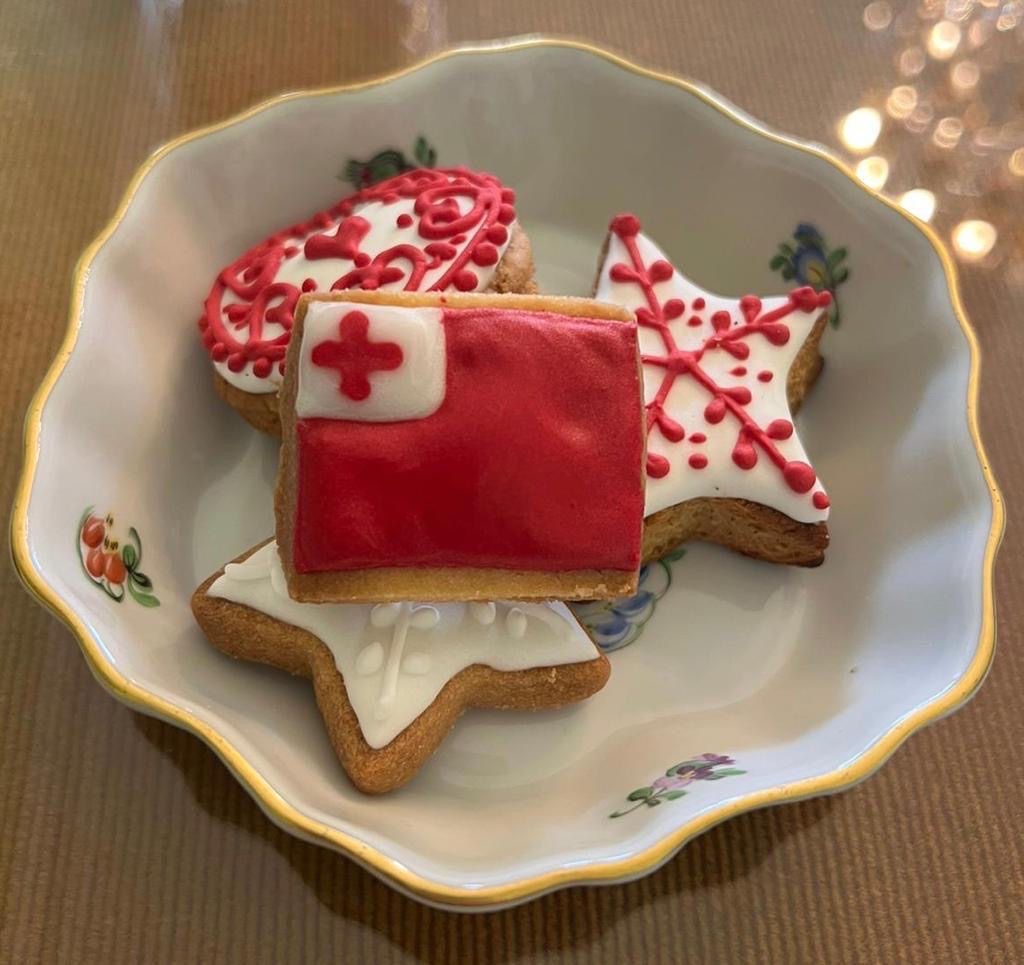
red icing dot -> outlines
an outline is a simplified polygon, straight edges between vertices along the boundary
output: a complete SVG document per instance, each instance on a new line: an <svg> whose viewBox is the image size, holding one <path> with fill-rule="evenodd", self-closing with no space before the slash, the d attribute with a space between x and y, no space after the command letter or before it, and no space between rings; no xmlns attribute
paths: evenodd
<svg viewBox="0 0 1024 965"><path fill-rule="evenodd" d="M216 338L212 331L206 330L202 336L202 340L205 347L209 350L216 342Z"/></svg>
<svg viewBox="0 0 1024 965"><path fill-rule="evenodd" d="M828 509L830 505L830 501L827 495L822 490L814 493L812 500L814 507L820 510Z"/></svg>
<svg viewBox="0 0 1024 965"><path fill-rule="evenodd" d="M658 425L662 433L669 441L676 442L682 441L685 437L685 431L683 426L677 421L669 416L663 411L659 411L657 418Z"/></svg>
<svg viewBox="0 0 1024 965"><path fill-rule="evenodd" d="M200 316L197 322L198 326L200 332L206 332L209 327L209 322L206 316Z"/></svg>
<svg viewBox="0 0 1024 965"><path fill-rule="evenodd" d="M767 427L766 432L769 437L776 440L783 440L789 438L793 433L793 425L788 420L780 419L772 421Z"/></svg>
<svg viewBox="0 0 1024 965"><path fill-rule="evenodd" d="M668 474L670 467L668 460L664 457L655 453L647 453L646 466L648 476L652 478L662 478Z"/></svg>
<svg viewBox="0 0 1024 965"><path fill-rule="evenodd" d="M689 318L687 322L688 326L693 327L697 327L701 325L703 320L698 316L694 315Z"/></svg>
<svg viewBox="0 0 1024 965"><path fill-rule="evenodd" d="M731 324L731 317L727 311L721 310L712 314L711 318L711 322L714 328L718 332L722 332L728 329Z"/></svg>
<svg viewBox="0 0 1024 965"><path fill-rule="evenodd" d="M745 405L749 404L752 398L751 391L744 386L739 386L735 387L730 387L723 390L725 394L741 405Z"/></svg>
<svg viewBox="0 0 1024 965"><path fill-rule="evenodd" d="M381 201L385 204L390 204L395 202L399 200L399 194L395 192L388 192L382 195Z"/></svg>
<svg viewBox="0 0 1024 965"><path fill-rule="evenodd" d="M501 201L510 205L514 204L516 195L514 190L510 188L503 188L501 192Z"/></svg>
<svg viewBox="0 0 1024 965"><path fill-rule="evenodd" d="M456 288L461 291L472 291L477 285L478 281L477 277L472 271L466 270L461 270L455 274L453 281Z"/></svg>
<svg viewBox="0 0 1024 965"><path fill-rule="evenodd" d="M697 444L704 443L707 437L704 433L699 432L691 434L690 439L691 442Z"/></svg>
<svg viewBox="0 0 1024 965"><path fill-rule="evenodd" d="M648 272L651 282L657 282L666 281L672 277L674 271L672 266L668 261L662 260L657 260L649 266Z"/></svg>
<svg viewBox="0 0 1024 965"><path fill-rule="evenodd" d="M353 260L355 264L358 268L366 267L371 261L369 254L362 252L357 252Z"/></svg>
<svg viewBox="0 0 1024 965"><path fill-rule="evenodd" d="M699 311L704 309L706 305L705 299L701 297L696 297L693 302L692 307L695 311Z"/></svg>
<svg viewBox="0 0 1024 965"><path fill-rule="evenodd" d="M688 462L691 468L699 470L705 468L708 464L708 459L703 453L694 453L689 457Z"/></svg>
<svg viewBox="0 0 1024 965"><path fill-rule="evenodd" d="M459 234L451 239L452 243L457 245L466 242L466 234Z"/></svg>
<svg viewBox="0 0 1024 965"><path fill-rule="evenodd" d="M301 290L304 292L311 292L316 290L317 286L315 280L312 278L308 277L302 281Z"/></svg>
<svg viewBox="0 0 1024 965"><path fill-rule="evenodd" d="M741 377L747 375L747 369L743 366L737 366L730 370L730 374L734 376Z"/></svg>
<svg viewBox="0 0 1024 965"><path fill-rule="evenodd" d="M751 443L742 437L737 443L732 452L732 458L735 464L740 468L744 470L750 470L757 464L757 455L756 451Z"/></svg>
<svg viewBox="0 0 1024 965"><path fill-rule="evenodd" d="M405 228L410 227L413 223L413 217L407 213L402 213L396 219L396 225L401 228Z"/></svg>
<svg viewBox="0 0 1024 965"><path fill-rule="evenodd" d="M508 230L503 224L495 224L488 229L486 235L487 239L494 244L498 245L502 245L508 240Z"/></svg>
<svg viewBox="0 0 1024 965"><path fill-rule="evenodd" d="M663 305L663 314L666 320L672 320L681 317L685 311L685 305L683 301L679 299L670 299Z"/></svg>
<svg viewBox="0 0 1024 965"><path fill-rule="evenodd" d="M757 316L760 311L762 304L758 297L751 295L747 295L740 298L740 309L748 323L753 321Z"/></svg>
<svg viewBox="0 0 1024 965"><path fill-rule="evenodd" d="M220 342L217 342L212 345L210 352L212 359L217 362L222 362L226 360L228 355L228 351L227 346Z"/></svg>
<svg viewBox="0 0 1024 965"><path fill-rule="evenodd" d="M764 383L772 382L773 377L773 373L768 370L763 370L757 374L758 380Z"/></svg>
<svg viewBox="0 0 1024 965"><path fill-rule="evenodd" d="M253 367L253 374L258 377L263 378L267 377L270 373L272 368L272 362L266 358L260 358L255 361Z"/></svg>
<svg viewBox="0 0 1024 965"><path fill-rule="evenodd" d="M808 464L798 461L790 461L783 467L783 476L788 485L795 491L799 493L806 493L813 487L816 481L815 471Z"/></svg>
<svg viewBox="0 0 1024 965"><path fill-rule="evenodd" d="M498 220L505 225L511 224L515 219L515 210L510 204L502 204L499 209L498 214Z"/></svg>
<svg viewBox="0 0 1024 965"><path fill-rule="evenodd" d="M789 329L786 325L777 323L764 325L761 329L762 332L771 344L778 346L784 345L788 342L790 335Z"/></svg>
<svg viewBox="0 0 1024 965"><path fill-rule="evenodd" d="M240 372L245 367L246 361L244 356L240 353L233 353L228 356L227 363L229 369L234 372Z"/></svg>
<svg viewBox="0 0 1024 965"><path fill-rule="evenodd" d="M718 424L724 419L726 412L726 405L724 401L721 397L715 397L705 408L704 415L707 422L711 424Z"/></svg>
<svg viewBox="0 0 1024 965"><path fill-rule="evenodd" d="M299 248L290 244L283 249L283 253L286 258L289 258L295 255L299 252Z"/></svg>
<svg viewBox="0 0 1024 965"><path fill-rule="evenodd" d="M621 214L614 217L610 224L610 231L623 238L634 237L640 232L641 226L639 221L634 214Z"/></svg>
<svg viewBox="0 0 1024 965"><path fill-rule="evenodd" d="M481 242L475 249L472 254L472 259L475 264L482 266L488 266L496 264L499 256L496 247L488 242Z"/></svg>

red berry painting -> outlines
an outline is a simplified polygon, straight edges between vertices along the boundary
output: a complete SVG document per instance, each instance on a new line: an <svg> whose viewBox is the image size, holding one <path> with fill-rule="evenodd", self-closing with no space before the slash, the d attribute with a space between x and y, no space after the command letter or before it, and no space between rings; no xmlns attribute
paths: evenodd
<svg viewBox="0 0 1024 965"><path fill-rule="evenodd" d="M159 600L154 594L151 579L141 570L142 554L141 540L135 527L128 527L126 539L119 538L115 530L115 521L112 514L96 515L90 505L83 513L78 526L77 543L78 555L86 577L110 598L119 603L128 595L141 606L151 608L159 606Z"/></svg>

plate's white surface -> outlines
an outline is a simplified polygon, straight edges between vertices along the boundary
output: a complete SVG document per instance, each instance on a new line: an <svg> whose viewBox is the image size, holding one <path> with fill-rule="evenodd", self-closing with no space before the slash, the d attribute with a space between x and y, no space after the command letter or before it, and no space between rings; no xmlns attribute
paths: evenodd
<svg viewBox="0 0 1024 965"><path fill-rule="evenodd" d="M981 680L991 652L990 564L1002 518L997 496L983 473L968 422L972 355L952 304L941 260L923 232L822 158L761 135L693 92L574 46L548 44L459 54L374 87L288 99L173 148L148 168L119 222L85 268L76 343L40 412L31 413L29 469L14 520L15 553L26 580L75 627L99 677L127 700L199 731L227 759L273 817L304 836L338 845L398 885L437 902L510 902L573 880L627 879L652 868L689 834L748 806L841 787L870 771L915 726L964 700ZM771 294L786 288L766 263L798 221L813 221L833 244L847 246L851 277L841 290L843 321L825 337L826 370L800 415L801 434L832 499L832 547L824 567L809 571L760 564L699 545L673 565L673 583L637 643L612 655L614 673L606 690L578 709L532 715L470 712L411 786L375 800L353 791L333 757L307 685L266 668L233 663L209 647L190 617L188 595L211 571L271 532L276 449L216 399L194 325L214 271L267 233L330 204L348 189L336 178L347 159L409 144L423 133L442 162L492 170L517 189L519 215L532 240L543 291L587 294L609 217L632 209L685 272L713 291ZM74 551L76 525L86 505L115 512L119 529L138 527L160 608L113 603L84 578ZM691 784L685 797L613 819L608 815L672 764L706 752L729 755L746 774Z"/></svg>

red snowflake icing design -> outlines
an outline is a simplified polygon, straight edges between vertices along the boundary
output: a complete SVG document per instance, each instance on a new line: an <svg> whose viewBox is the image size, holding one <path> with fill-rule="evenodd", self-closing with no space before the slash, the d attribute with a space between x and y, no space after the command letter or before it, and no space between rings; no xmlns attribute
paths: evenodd
<svg viewBox="0 0 1024 965"><path fill-rule="evenodd" d="M726 352L740 364L750 357L749 338L762 337L775 346L786 345L792 333L783 320L795 311L814 312L829 306L830 295L805 286L790 291L784 305L763 313L761 299L749 294L738 301L743 320L737 325L729 311L715 311L710 320L714 332L692 351L679 348L669 323L707 307L703 298L697 297L689 306L676 297L661 304L653 285L672 279L675 270L668 261L660 259L645 265L636 241L641 228L639 220L629 213L613 218L609 229L620 238L628 253L630 263L613 263L609 273L612 281L638 285L647 304L636 309L637 324L657 332L664 347L664 355L643 354L642 363L665 371L656 395L646 405L648 435L656 430L669 442L681 442L686 436L686 429L666 411L666 404L678 378L689 378L705 390L708 398L702 415L709 425L717 425L730 418L736 425L737 436L732 451L732 460L740 469L751 470L758 462L760 449L779 470L787 485L797 494L809 493L817 481L813 468L803 461L787 459L774 443L791 437L794 425L787 419L776 419L761 427L746 410L753 397L746 386L720 386L700 363L711 352ZM662 478L670 472L670 462L658 453L648 452L647 471L650 478ZM688 458L688 465L696 471L707 467L709 457L697 451ZM823 491L813 495L815 508L824 509L829 503ZM707 436L702 432L690 432L690 442L703 444ZM700 316L693 314L686 320L689 328L702 325ZM733 376L747 375L747 368L741 364L730 370ZM773 373L763 369L756 377L763 382L771 381Z"/></svg>
<svg viewBox="0 0 1024 965"><path fill-rule="evenodd" d="M314 347L311 354L311 359L314 365L338 369L341 375L339 392L354 401L362 401L370 396L371 388L368 376L373 371L386 371L400 368L404 356L399 345L392 342L373 342L368 339L369 320L363 312L355 310L345 314L339 323L339 340L322 342Z"/></svg>
<svg viewBox="0 0 1024 965"><path fill-rule="evenodd" d="M473 266L491 268L500 258L499 248L508 241L510 224L515 220L514 193L492 175L456 168L413 170L362 189L331 208L270 236L220 272L205 302L205 311L197 323L212 360L226 363L231 372L241 372L251 361L254 376L269 377L275 363L282 372L296 306L301 293L318 290L316 280L307 277L300 287L277 279L284 262L302 255L310 261L339 258L355 263L329 285L330 291L357 288L372 290L404 281L403 291L421 290L427 272L445 268L427 290L474 290L480 283ZM414 217L404 212L394 220L398 228L412 229L426 244L401 243L379 252L362 251L361 245L372 227L368 219L352 212L357 206L372 202L390 205L402 199L414 199ZM284 330L273 337L264 337L264 325L271 322ZM463 215L459 199L468 199L471 206ZM223 306L224 297L233 295L239 301Z"/></svg>

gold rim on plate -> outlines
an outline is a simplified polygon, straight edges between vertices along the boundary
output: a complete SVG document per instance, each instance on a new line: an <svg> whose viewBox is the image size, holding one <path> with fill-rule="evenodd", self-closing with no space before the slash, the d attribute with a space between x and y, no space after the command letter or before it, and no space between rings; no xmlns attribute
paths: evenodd
<svg viewBox="0 0 1024 965"><path fill-rule="evenodd" d="M961 303L955 263L935 231L887 198L864 185L846 164L825 150L763 128L698 85L667 73L646 69L604 49L582 42L558 39L534 38L450 49L411 66L369 81L278 95L232 117L185 134L165 144L143 163L131 180L112 219L79 258L74 273L68 325L62 345L29 406L26 417L23 466L12 511L11 544L16 571L34 597L71 628L96 678L124 703L171 722L195 734L211 746L274 821L302 837L334 846L374 873L414 895L434 903L466 907L496 905L524 900L564 886L632 879L653 870L689 840L724 820L754 809L843 790L862 780L883 764L909 735L965 704L981 684L991 663L996 639L992 570L1005 523L1003 500L990 469L978 429L977 409L980 357L978 341ZM925 235L940 258L953 308L971 352L967 405L968 426L992 501L992 519L982 567L982 619L977 649L964 675L948 690L905 717L848 765L829 773L743 796L688 821L654 845L631 857L552 870L508 883L476 888L453 887L421 876L353 836L313 820L288 803L227 739L188 711L141 688L107 662L83 620L49 587L34 565L28 543L27 518L29 499L38 459L42 408L71 355L79 332L86 279L92 259L116 229L146 175L167 154L182 145L245 120L277 104L297 98L357 91L384 84L443 60L468 54L495 54L535 47L555 47L587 52L632 73L685 90L754 134L826 160L866 193L903 216Z"/></svg>

